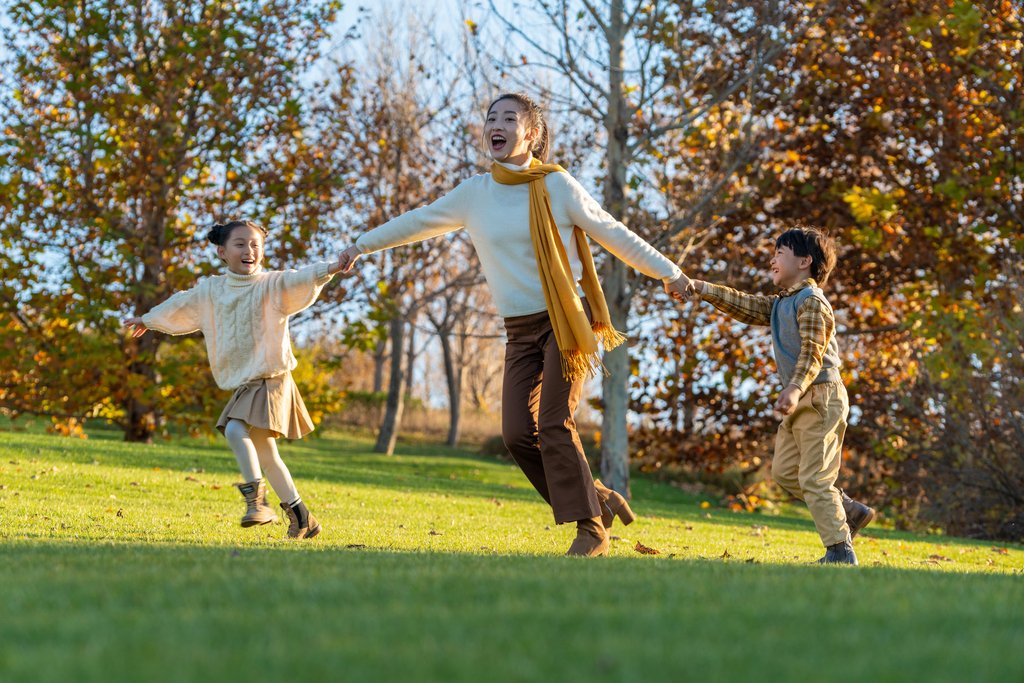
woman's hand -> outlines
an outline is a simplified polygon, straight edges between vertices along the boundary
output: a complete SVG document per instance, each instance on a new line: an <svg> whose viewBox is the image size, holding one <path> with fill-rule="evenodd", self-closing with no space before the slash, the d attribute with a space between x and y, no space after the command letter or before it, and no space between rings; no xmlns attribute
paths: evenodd
<svg viewBox="0 0 1024 683"><path fill-rule="evenodd" d="M688 300L692 294L701 292L703 289L703 282L692 280L683 273L679 278L674 281L665 284L665 292L681 303Z"/></svg>
<svg viewBox="0 0 1024 683"><path fill-rule="evenodd" d="M129 327L132 337L139 338L148 330L143 322L141 317L133 317L123 321L123 326Z"/></svg>
<svg viewBox="0 0 1024 683"><path fill-rule="evenodd" d="M362 254L356 245L352 245L340 254L337 264L332 265L330 270L331 274L338 272L348 273L351 269L356 261Z"/></svg>

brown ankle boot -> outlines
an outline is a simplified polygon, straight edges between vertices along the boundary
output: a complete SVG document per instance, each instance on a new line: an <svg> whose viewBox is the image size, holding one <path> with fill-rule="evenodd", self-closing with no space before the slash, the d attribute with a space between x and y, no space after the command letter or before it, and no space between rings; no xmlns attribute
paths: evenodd
<svg viewBox="0 0 1024 683"><path fill-rule="evenodd" d="M282 502L280 503L280 507L284 510L289 519L290 523L288 531L288 538L298 540L312 538L321 532L322 526L308 510L301 500L293 507Z"/></svg>
<svg viewBox="0 0 1024 683"><path fill-rule="evenodd" d="M606 554L609 547L608 536L600 516L590 519L578 520L577 525L577 535L565 556L573 556L592 557Z"/></svg>
<svg viewBox="0 0 1024 683"><path fill-rule="evenodd" d="M276 522L277 517L273 510L266 502L266 486L265 479L261 478L254 481L241 484L235 484L242 494L247 506L247 510L241 520L241 526L245 528Z"/></svg>
<svg viewBox="0 0 1024 683"><path fill-rule="evenodd" d="M615 491L604 486L598 479L594 483L601 507L601 519L605 528L611 528L615 517L618 516L623 525L628 525L635 520L635 516L632 512L625 498Z"/></svg>

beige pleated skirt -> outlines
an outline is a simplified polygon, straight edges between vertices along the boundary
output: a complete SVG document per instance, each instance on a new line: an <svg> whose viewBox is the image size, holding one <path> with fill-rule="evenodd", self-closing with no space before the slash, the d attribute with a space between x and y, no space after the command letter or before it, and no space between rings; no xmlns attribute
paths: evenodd
<svg viewBox="0 0 1024 683"><path fill-rule="evenodd" d="M276 438L299 439L314 430L314 426L290 373L286 373L272 378L264 378L250 381L237 388L218 419L216 426L223 434L230 419L239 419L254 427L262 428L274 432Z"/></svg>

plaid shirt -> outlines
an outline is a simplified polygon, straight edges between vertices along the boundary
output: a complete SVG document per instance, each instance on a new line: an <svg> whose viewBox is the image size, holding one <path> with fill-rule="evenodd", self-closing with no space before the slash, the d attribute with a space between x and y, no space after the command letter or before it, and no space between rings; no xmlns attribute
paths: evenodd
<svg viewBox="0 0 1024 683"><path fill-rule="evenodd" d="M798 311L798 327L801 339L801 349L791 384L798 386L803 393L820 373L824 353L835 328L833 312L817 297L811 296L805 300ZM813 279L809 278L777 295L762 296L743 293L724 286L704 282L704 291L699 296L736 320L746 324L770 326L773 307L777 300L794 295L806 287L818 285Z"/></svg>

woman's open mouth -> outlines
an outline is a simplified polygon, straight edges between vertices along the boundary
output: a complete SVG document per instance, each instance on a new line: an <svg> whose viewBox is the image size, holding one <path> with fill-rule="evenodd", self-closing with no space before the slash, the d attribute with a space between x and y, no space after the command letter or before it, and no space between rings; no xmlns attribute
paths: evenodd
<svg viewBox="0 0 1024 683"><path fill-rule="evenodd" d="M500 150L506 145L507 141L505 137L499 134L493 134L491 137L491 141L492 149L496 150Z"/></svg>

